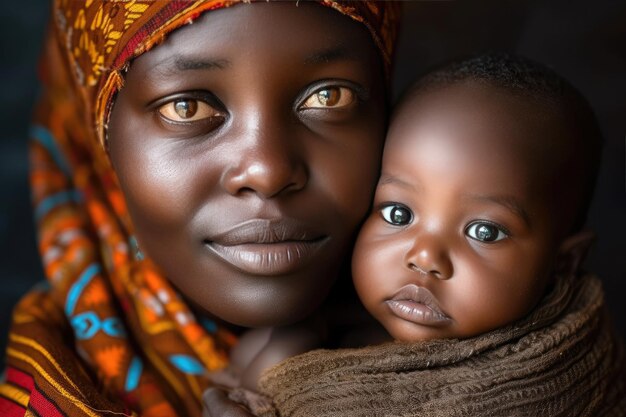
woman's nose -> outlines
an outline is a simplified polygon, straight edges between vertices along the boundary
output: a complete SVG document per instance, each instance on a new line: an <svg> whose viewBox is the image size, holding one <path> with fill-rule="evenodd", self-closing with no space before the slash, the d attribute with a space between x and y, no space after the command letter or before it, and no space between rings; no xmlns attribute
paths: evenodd
<svg viewBox="0 0 626 417"><path fill-rule="evenodd" d="M453 266L447 249L444 243L440 237L432 233L422 233L416 237L413 244L406 253L405 258L405 266L415 272L425 275L429 275L441 279L449 279L453 274Z"/></svg>
<svg viewBox="0 0 626 417"><path fill-rule="evenodd" d="M308 180L308 174L305 161L297 147L297 141L291 140L287 131L276 124L262 123L247 130L242 148L238 152L234 163L223 172L222 183L225 190L232 195L238 195L248 193L254 193L265 199L298 191L304 188Z"/></svg>

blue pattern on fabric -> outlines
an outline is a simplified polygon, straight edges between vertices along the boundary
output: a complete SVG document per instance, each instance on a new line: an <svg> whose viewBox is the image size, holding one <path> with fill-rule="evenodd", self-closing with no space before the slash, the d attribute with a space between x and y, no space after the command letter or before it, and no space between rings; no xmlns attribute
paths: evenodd
<svg viewBox="0 0 626 417"><path fill-rule="evenodd" d="M89 311L77 315L71 318L70 322L78 339L91 339L97 332L101 330L106 334L113 337L124 337L126 333L119 318L115 317L111 317L101 320L94 311Z"/></svg>
<svg viewBox="0 0 626 417"><path fill-rule="evenodd" d="M188 374L200 375L205 373L205 368L195 359L191 357L186 355L179 354L177 355L171 355L169 359L172 364L173 364L181 371Z"/></svg>
<svg viewBox="0 0 626 417"><path fill-rule="evenodd" d="M144 256L140 249L137 241L134 235L129 237L129 242L133 255L136 260L141 261L144 259Z"/></svg>
<svg viewBox="0 0 626 417"><path fill-rule="evenodd" d="M207 318L202 317L200 320L201 325L210 333L216 333L218 329L216 322Z"/></svg>
<svg viewBox="0 0 626 417"><path fill-rule="evenodd" d="M125 383L125 388L126 392L132 391L138 386L141 375L143 369L143 365L139 357L134 356L130 363Z"/></svg>
<svg viewBox="0 0 626 417"><path fill-rule="evenodd" d="M69 317L72 315L77 302L80 295L89 283L101 270L99 264L93 263L84 271L77 281L73 284L68 293L65 310L66 316Z"/></svg>
<svg viewBox="0 0 626 417"><path fill-rule="evenodd" d="M72 171L64 156L57 145L56 140L48 129L40 125L33 125L30 130L30 136L39 143L46 148L52 157L56 164L68 178L72 176Z"/></svg>
<svg viewBox="0 0 626 417"><path fill-rule="evenodd" d="M69 202L73 202L78 203L82 202L82 194L77 190L70 190L68 191L63 191L52 195L46 198L39 203L35 209L35 217L38 221L45 215L53 209L58 206Z"/></svg>

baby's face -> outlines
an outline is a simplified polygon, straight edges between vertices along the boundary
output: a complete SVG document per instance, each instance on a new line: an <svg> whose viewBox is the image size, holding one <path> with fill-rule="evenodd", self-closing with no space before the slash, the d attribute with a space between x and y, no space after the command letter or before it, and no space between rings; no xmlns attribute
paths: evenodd
<svg viewBox="0 0 626 417"><path fill-rule="evenodd" d="M538 301L549 282L558 245L557 220L550 195L557 172L545 142L561 132L528 100L512 97L494 88L466 82L419 95L403 105L392 122L384 153L381 177L377 188L372 212L359 235L353 260L353 272L356 288L365 306L396 340L412 341L439 338L465 338L505 325L525 315Z"/></svg>
<svg viewBox="0 0 626 417"><path fill-rule="evenodd" d="M324 299L352 243L356 229L367 212L378 173L384 135L385 113L381 59L365 26L329 8L305 2L261 2L212 11L172 34L165 42L133 61L113 108L109 128L109 153L123 190L141 250L154 260L173 284L194 303L223 320L245 326L269 326L296 321L314 310Z"/></svg>

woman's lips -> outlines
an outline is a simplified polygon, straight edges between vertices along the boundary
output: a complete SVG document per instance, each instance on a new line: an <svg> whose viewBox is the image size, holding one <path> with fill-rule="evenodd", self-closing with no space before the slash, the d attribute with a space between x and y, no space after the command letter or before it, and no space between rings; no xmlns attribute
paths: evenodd
<svg viewBox="0 0 626 417"><path fill-rule="evenodd" d="M296 220L285 218L275 220L265 219L253 219L237 225L223 232L218 233L203 241L206 247L223 260L240 270L254 275L271 276L287 274L296 271L314 258L316 253L329 241L328 237L321 233L312 229Z"/></svg>
<svg viewBox="0 0 626 417"><path fill-rule="evenodd" d="M394 295L392 299L386 301L386 303L392 313L401 319L421 325L444 325L452 321L441 309L438 304L436 299L430 291L425 288L411 284L403 287Z"/></svg>

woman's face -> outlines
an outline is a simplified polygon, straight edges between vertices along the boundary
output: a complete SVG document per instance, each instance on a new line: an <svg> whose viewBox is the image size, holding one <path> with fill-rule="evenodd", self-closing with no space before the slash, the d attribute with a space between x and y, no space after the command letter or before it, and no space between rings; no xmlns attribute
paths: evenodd
<svg viewBox="0 0 626 417"><path fill-rule="evenodd" d="M298 321L320 305L336 277L340 264L347 258L355 230L367 212L378 171L384 132L385 113L382 68L379 56L367 28L332 9L304 2L272 2L241 5L210 12L170 35L162 44L134 60L113 106L108 129L110 157L124 192L141 250L152 258L179 290L201 308L222 319L242 326L266 326Z"/></svg>

